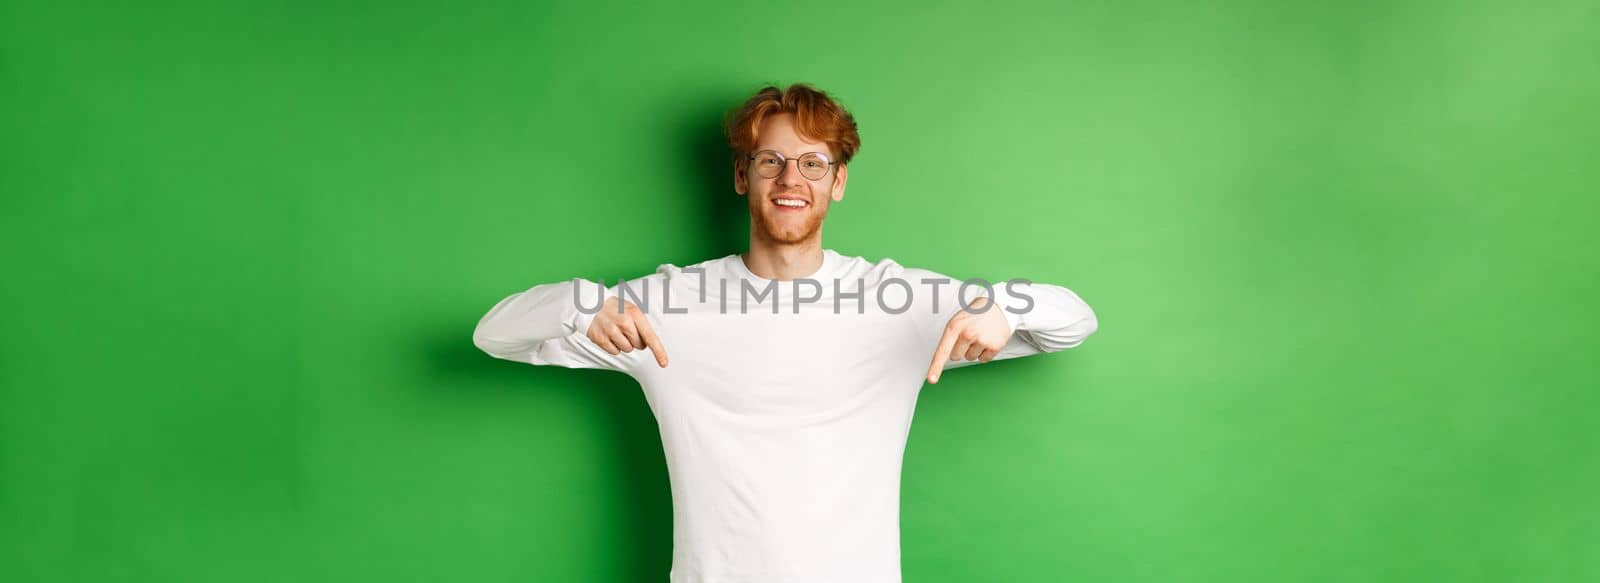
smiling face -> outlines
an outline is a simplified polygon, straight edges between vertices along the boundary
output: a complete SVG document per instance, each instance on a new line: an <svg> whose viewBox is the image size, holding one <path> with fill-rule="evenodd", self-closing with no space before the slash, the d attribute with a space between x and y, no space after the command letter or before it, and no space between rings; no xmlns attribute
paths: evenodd
<svg viewBox="0 0 1600 583"><path fill-rule="evenodd" d="M741 195L746 196L751 219L751 237L786 245L820 241L821 226L831 202L842 201L847 179L846 167L836 164L820 179L810 180L800 174L797 158L808 152L820 152L830 160L837 160L836 156L825 143L805 140L796 130L790 113L767 116L762 122L757 143L752 151L773 150L790 160L775 178L762 178L747 158L735 161L735 189Z"/></svg>

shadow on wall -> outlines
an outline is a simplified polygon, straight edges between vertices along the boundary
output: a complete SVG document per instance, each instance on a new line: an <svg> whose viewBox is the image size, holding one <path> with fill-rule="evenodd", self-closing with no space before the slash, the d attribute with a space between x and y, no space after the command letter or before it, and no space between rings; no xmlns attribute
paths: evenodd
<svg viewBox="0 0 1600 583"><path fill-rule="evenodd" d="M419 331L422 345L404 348L423 351L428 381L427 399L511 399L526 395L530 408L541 391L576 391L589 407L604 412L605 426L595 429L613 436L618 458L596 462L613 466L623 482L614 485L618 503L626 506L618 515L629 517L622 535L629 539L617 552L617 560L626 564L621 581L661 581L671 567L672 517L670 486L658 426L636 381L624 374L606 371L527 365L496 359L481 352L471 343L471 333L478 319L502 294L481 305L449 306L450 319ZM656 258L635 275L650 274L659 263L689 264L743 251L749 242L749 217L745 199L734 191L732 172L733 159L722 129L722 116L758 87L723 86L719 89L705 88L694 92L673 87L671 103L684 104L674 109L670 103L662 108L668 122L658 140L682 168L693 169L678 178L691 181L678 190L696 199L684 203L701 211L699 224L660 225L664 236L684 237L698 256Z"/></svg>
<svg viewBox="0 0 1600 583"><path fill-rule="evenodd" d="M692 263L744 251L749 243L749 216L746 199L734 190L732 155L721 126L724 113L738 106L744 96L742 91L705 92L697 99L689 100L694 105L676 113L670 143L673 151L678 152L685 167L694 169L688 191L702 195L703 221L701 243L703 247L702 257L686 261Z"/></svg>

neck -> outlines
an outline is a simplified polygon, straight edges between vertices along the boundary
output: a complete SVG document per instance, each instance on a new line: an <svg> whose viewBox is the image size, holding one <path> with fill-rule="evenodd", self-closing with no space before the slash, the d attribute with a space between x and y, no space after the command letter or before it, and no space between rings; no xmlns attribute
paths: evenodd
<svg viewBox="0 0 1600 583"><path fill-rule="evenodd" d="M813 274L822 267L823 253L819 238L801 243L785 245L752 238L750 250L740 256L751 273L763 278L774 280L789 280Z"/></svg>

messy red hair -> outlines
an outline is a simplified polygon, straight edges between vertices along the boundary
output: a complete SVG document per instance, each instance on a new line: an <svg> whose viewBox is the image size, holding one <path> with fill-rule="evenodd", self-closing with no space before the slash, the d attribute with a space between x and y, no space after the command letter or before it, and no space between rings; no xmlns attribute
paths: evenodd
<svg viewBox="0 0 1600 583"><path fill-rule="evenodd" d="M805 83L796 83L782 90L773 85L764 86L724 119L724 128L736 162L752 152L759 139L759 129L767 116L785 113L793 114L797 132L806 140L823 142L832 150L834 161L841 165L848 164L860 148L860 139L853 116L825 92Z"/></svg>

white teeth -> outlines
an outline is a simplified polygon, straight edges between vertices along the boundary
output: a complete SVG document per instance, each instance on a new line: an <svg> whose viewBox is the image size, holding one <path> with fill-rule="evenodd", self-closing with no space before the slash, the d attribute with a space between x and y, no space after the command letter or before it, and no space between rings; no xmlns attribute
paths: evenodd
<svg viewBox="0 0 1600 583"><path fill-rule="evenodd" d="M775 203L782 206L800 208L808 205L805 201L793 199L776 199Z"/></svg>

